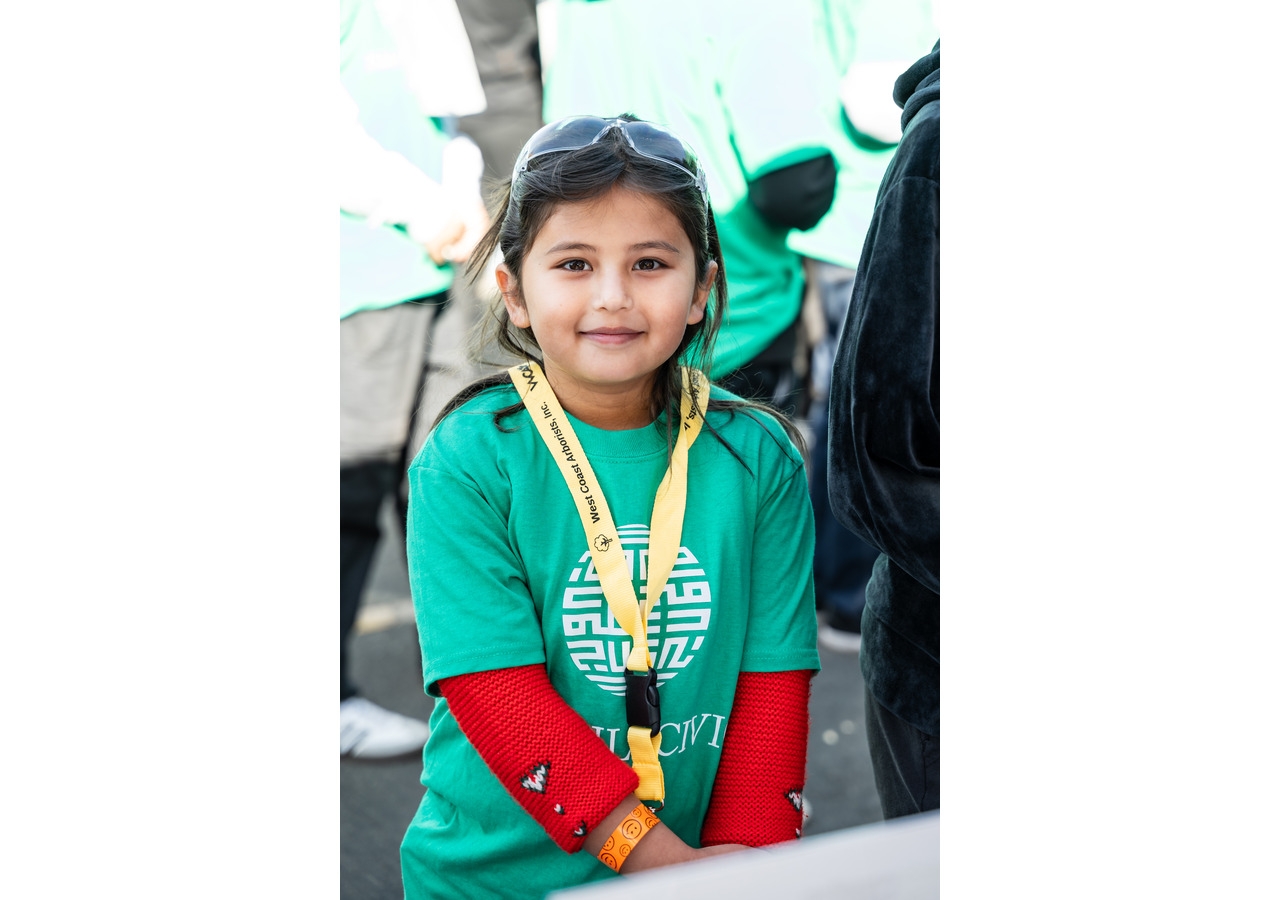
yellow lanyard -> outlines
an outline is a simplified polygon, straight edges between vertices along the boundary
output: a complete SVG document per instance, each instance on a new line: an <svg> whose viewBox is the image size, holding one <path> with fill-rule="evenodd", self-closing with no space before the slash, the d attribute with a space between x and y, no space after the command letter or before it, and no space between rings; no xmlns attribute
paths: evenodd
<svg viewBox="0 0 1280 900"><path fill-rule="evenodd" d="M617 532L601 487L571 426L539 365L531 360L507 371L538 431L556 462L578 509L594 565L612 615L633 642L626 665L628 743L632 752L632 766L640 777L639 798L663 803L665 792L659 757L661 730L656 677L647 638L648 616L665 586L679 551L686 499L689 450L700 431L707 404L706 378L697 370L682 366L681 426L668 469L657 490L650 524L648 573L645 605L640 606Z"/></svg>

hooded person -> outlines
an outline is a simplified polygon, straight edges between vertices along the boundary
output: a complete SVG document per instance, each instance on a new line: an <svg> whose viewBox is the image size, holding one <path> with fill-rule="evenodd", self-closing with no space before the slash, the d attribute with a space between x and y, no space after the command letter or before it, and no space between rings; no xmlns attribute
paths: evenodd
<svg viewBox="0 0 1280 900"><path fill-rule="evenodd" d="M879 550L866 591L860 662L866 686L866 726L877 787L886 819L939 808L939 326L940 42L898 78L892 96L902 111L903 136L882 181L857 269L852 299L835 355L830 400L828 496L837 520Z"/></svg>

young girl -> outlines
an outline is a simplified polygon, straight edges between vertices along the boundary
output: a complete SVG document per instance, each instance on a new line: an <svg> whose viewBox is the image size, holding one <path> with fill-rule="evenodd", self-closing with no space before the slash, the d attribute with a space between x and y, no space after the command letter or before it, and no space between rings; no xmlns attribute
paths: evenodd
<svg viewBox="0 0 1280 900"><path fill-rule="evenodd" d="M812 576L813 521L798 436L783 417L710 386L703 375L726 303L724 267L700 164L679 137L627 116L612 120L580 116L546 125L528 141L516 165L502 212L472 258L475 271L499 248L500 344L527 361L467 389L447 406L409 471L408 558L427 692L437 697L421 780L428 790L400 848L406 898L540 897L552 890L800 836L810 677L818 667Z"/></svg>

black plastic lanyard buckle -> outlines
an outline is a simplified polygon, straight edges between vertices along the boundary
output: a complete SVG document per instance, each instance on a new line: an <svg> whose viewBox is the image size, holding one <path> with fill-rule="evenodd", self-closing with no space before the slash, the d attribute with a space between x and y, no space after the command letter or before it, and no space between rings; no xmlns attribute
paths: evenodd
<svg viewBox="0 0 1280 900"><path fill-rule="evenodd" d="M625 669L626 705L628 725L649 728L652 736L658 735L661 727L661 719L657 675L656 670L650 667L647 672L635 672Z"/></svg>

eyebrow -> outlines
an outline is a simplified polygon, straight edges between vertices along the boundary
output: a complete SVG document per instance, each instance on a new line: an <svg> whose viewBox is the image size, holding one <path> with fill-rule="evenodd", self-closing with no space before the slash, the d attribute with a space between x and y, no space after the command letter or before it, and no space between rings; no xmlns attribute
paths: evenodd
<svg viewBox="0 0 1280 900"><path fill-rule="evenodd" d="M598 248L587 243L574 241L564 241L555 244L548 248L544 255L549 255L569 251L588 251L595 252ZM629 251L636 251L652 249L661 249L678 255L681 251L676 246L668 242L660 240L651 240L634 244L629 247Z"/></svg>

